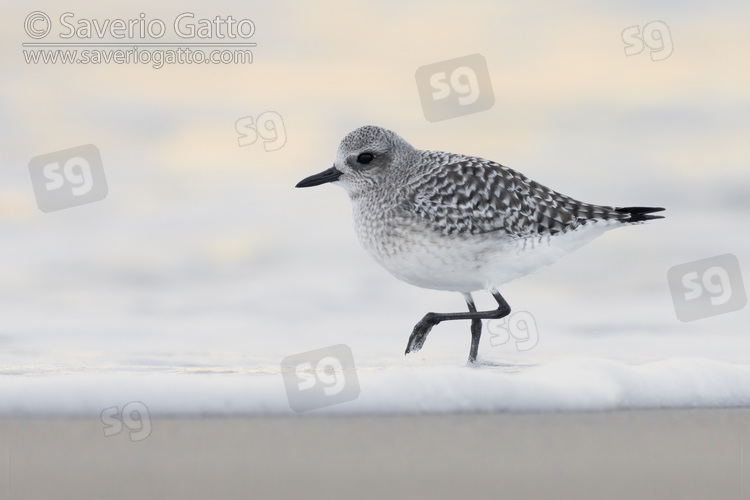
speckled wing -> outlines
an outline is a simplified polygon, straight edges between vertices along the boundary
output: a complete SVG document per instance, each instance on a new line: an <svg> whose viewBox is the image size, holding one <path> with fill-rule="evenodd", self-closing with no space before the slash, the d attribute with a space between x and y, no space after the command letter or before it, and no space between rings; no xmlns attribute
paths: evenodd
<svg viewBox="0 0 750 500"><path fill-rule="evenodd" d="M627 221L629 215L611 207L599 206L581 202L552 190L503 165L479 158L434 151L424 151L422 168L430 173L421 176L410 186L406 209L436 231L449 235L458 234L479 234L502 231L512 238L522 238L551 235L572 230L591 220L618 220Z"/></svg>

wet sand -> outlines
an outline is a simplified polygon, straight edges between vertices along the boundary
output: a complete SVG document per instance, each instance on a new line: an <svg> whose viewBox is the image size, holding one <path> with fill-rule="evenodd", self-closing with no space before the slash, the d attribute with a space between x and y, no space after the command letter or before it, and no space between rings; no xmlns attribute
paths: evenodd
<svg viewBox="0 0 750 500"><path fill-rule="evenodd" d="M380 498L629 499L750 499L750 409L733 410L662 410L625 412L466 414L410 416L344 417L319 416L222 418L152 418L152 434L140 441L131 441L128 429L106 438L100 419L38 418L0 419L0 499L157 498L161 499Z"/></svg>

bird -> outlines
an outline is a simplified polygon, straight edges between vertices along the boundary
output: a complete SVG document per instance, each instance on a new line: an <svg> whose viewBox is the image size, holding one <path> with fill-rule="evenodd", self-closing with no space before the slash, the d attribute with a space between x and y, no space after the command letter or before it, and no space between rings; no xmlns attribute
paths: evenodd
<svg viewBox="0 0 750 500"><path fill-rule="evenodd" d="M374 260L398 279L417 287L462 293L469 311L448 313L429 312L414 326L404 354L419 351L433 327L444 321L469 320L471 336L468 364L476 364L483 319L500 319L510 314L512 310L498 289L505 284L540 270L611 229L663 218L652 214L665 208L636 206L624 207L604 206L582 202L553 190L504 165L478 157L439 151L417 149L396 133L378 126L366 125L349 132L340 143L332 167L303 179L295 187L304 188L330 183L343 187L350 200L355 229L360 242ZM489 291L499 306L494 310L478 311L471 293Z"/></svg>

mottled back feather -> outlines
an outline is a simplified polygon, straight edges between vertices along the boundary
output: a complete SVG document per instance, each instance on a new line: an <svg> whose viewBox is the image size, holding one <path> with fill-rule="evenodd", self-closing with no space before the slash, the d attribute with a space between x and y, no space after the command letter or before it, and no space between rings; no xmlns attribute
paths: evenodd
<svg viewBox="0 0 750 500"><path fill-rule="evenodd" d="M421 219L435 231L445 234L479 234L501 231L514 238L522 238L557 234L571 230L589 222L609 220L627 222L629 214L610 207L584 203L550 189L503 165L479 158L436 151L422 151L422 163L415 170L424 170L427 175L419 175L409 186L409 192L403 208Z"/></svg>

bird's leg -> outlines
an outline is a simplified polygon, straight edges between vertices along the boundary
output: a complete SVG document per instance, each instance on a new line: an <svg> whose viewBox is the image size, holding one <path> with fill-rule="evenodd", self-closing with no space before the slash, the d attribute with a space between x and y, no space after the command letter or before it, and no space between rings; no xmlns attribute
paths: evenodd
<svg viewBox="0 0 750 500"><path fill-rule="evenodd" d="M477 318L471 319L471 344L469 357L468 359L469 363L474 363L477 357L480 338L481 338L482 328L482 320ZM470 293L465 293L464 295L469 311L473 313L477 312L473 299Z"/></svg>
<svg viewBox="0 0 750 500"><path fill-rule="evenodd" d="M419 351L425 342L426 338L432 327L443 321L452 320L472 320L472 341L469 360L471 362L475 361L478 349L478 345L481 334L481 319L500 319L510 314L511 308L497 290L490 290L498 304L498 308L490 311L477 311L470 294L464 294L470 312L456 313L438 313L430 312L426 314L414 328L407 345L406 354Z"/></svg>

